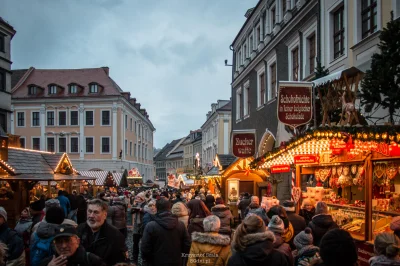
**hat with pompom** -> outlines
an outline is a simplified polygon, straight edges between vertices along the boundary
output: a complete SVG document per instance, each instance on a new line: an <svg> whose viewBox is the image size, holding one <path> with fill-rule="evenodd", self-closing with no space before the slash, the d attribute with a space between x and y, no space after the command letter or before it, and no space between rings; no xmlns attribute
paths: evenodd
<svg viewBox="0 0 400 266"><path fill-rule="evenodd" d="M312 229L311 231L311 229L307 227L305 230L296 235L293 242L298 250L299 250L305 246L314 244L313 243Z"/></svg>
<svg viewBox="0 0 400 266"><path fill-rule="evenodd" d="M268 228L269 230L274 232L275 233L282 234L284 231L284 224L281 218L277 215L273 215L268 225Z"/></svg>

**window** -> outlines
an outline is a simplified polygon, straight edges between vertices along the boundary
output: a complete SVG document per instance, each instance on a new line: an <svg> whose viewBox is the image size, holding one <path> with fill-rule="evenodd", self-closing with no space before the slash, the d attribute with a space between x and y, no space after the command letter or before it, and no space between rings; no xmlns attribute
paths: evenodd
<svg viewBox="0 0 400 266"><path fill-rule="evenodd" d="M33 86L29 87L29 94L32 95L36 95L37 93L37 87L36 86Z"/></svg>
<svg viewBox="0 0 400 266"><path fill-rule="evenodd" d="M70 140L70 152L73 153L78 153L79 151L79 144L78 137L71 137Z"/></svg>
<svg viewBox="0 0 400 266"><path fill-rule="evenodd" d="M66 152L66 138L62 137L64 138L59 138L59 152Z"/></svg>
<svg viewBox="0 0 400 266"><path fill-rule="evenodd" d="M308 38L309 50L309 72L310 74L314 73L315 67L316 48L315 38L315 34L312 35L312 36Z"/></svg>
<svg viewBox="0 0 400 266"><path fill-rule="evenodd" d="M103 126L107 126L111 125L110 118L110 111L108 110L104 110L100 113L102 113L102 124Z"/></svg>
<svg viewBox="0 0 400 266"><path fill-rule="evenodd" d="M130 130L132 133L133 129L133 120L134 119L130 118Z"/></svg>
<svg viewBox="0 0 400 266"><path fill-rule="evenodd" d="M243 117L244 112L243 103L243 96L242 92L240 92L239 97L239 104L240 102L239 111L240 117Z"/></svg>
<svg viewBox="0 0 400 266"><path fill-rule="evenodd" d="M139 143L138 148L138 158L141 158L141 146Z"/></svg>
<svg viewBox="0 0 400 266"><path fill-rule="evenodd" d="M77 92L77 85L70 85L69 88L69 93L72 94L76 94Z"/></svg>
<svg viewBox="0 0 400 266"><path fill-rule="evenodd" d="M125 129L128 129L128 115L125 115Z"/></svg>
<svg viewBox="0 0 400 266"><path fill-rule="evenodd" d="M132 142L130 142L129 147L129 155L132 156Z"/></svg>
<svg viewBox="0 0 400 266"><path fill-rule="evenodd" d="M265 73L263 72L258 76L259 92L259 98L260 96L259 104L260 106L265 104Z"/></svg>
<svg viewBox="0 0 400 266"><path fill-rule="evenodd" d="M20 127L24 127L25 125L25 113L23 112L17 112L17 126Z"/></svg>
<svg viewBox="0 0 400 266"><path fill-rule="evenodd" d="M25 144L26 146L25 142L25 138L22 137L19 139L20 143L20 148L25 148Z"/></svg>
<svg viewBox="0 0 400 266"><path fill-rule="evenodd" d="M78 126L79 124L78 111L70 111L70 125L73 126Z"/></svg>
<svg viewBox="0 0 400 266"><path fill-rule="evenodd" d="M67 115L66 111L59 111L59 115L58 124L60 126L66 126L67 124L67 120L66 113Z"/></svg>
<svg viewBox="0 0 400 266"><path fill-rule="evenodd" d="M6 77L5 72L0 70L0 91L6 91Z"/></svg>
<svg viewBox="0 0 400 266"><path fill-rule="evenodd" d="M49 94L57 94L57 86L55 85L51 85L49 88Z"/></svg>
<svg viewBox="0 0 400 266"><path fill-rule="evenodd" d="M271 100L275 98L276 96L276 63L274 63L274 64L270 66L271 79L270 80L270 95L269 100Z"/></svg>
<svg viewBox="0 0 400 266"><path fill-rule="evenodd" d="M48 137L47 140L47 151L50 152L54 152L55 150L55 142L54 137Z"/></svg>
<svg viewBox="0 0 400 266"><path fill-rule="evenodd" d="M297 46L296 48L292 50L292 80L294 81L298 81L299 79L298 75L299 69L299 59L298 61L299 54L299 50Z"/></svg>
<svg viewBox="0 0 400 266"><path fill-rule="evenodd" d="M281 0L282 2L282 14L285 14L287 7L287 5L286 0Z"/></svg>
<svg viewBox="0 0 400 266"><path fill-rule="evenodd" d="M134 144L134 157L138 156L137 155L137 144Z"/></svg>
<svg viewBox="0 0 400 266"><path fill-rule="evenodd" d="M101 140L101 148L102 146L101 151L103 153L110 153L110 137L102 137Z"/></svg>
<svg viewBox="0 0 400 266"><path fill-rule="evenodd" d="M134 125L135 123L135 133L137 133L137 122L135 121Z"/></svg>
<svg viewBox="0 0 400 266"><path fill-rule="evenodd" d="M98 85L96 84L90 84L89 93L98 93Z"/></svg>
<svg viewBox="0 0 400 266"><path fill-rule="evenodd" d="M256 45L258 45L260 43L261 39L261 33L260 26L258 26L256 30Z"/></svg>
<svg viewBox="0 0 400 266"><path fill-rule="evenodd" d="M244 54L246 60L248 57L247 49L247 45L245 43L244 48Z"/></svg>
<svg viewBox="0 0 400 266"><path fill-rule="evenodd" d="M253 48L253 36L250 36L249 41L250 55L252 53L254 49Z"/></svg>
<svg viewBox="0 0 400 266"><path fill-rule="evenodd" d="M47 126L54 126L54 111L47 111Z"/></svg>
<svg viewBox="0 0 400 266"><path fill-rule="evenodd" d="M86 137L85 141L86 143L85 142L86 148L86 153L93 153L94 151L94 142L93 137Z"/></svg>
<svg viewBox="0 0 400 266"><path fill-rule="evenodd" d="M7 126L6 117L6 113L0 113L0 128L1 128L5 131L3 132L7 132Z"/></svg>
<svg viewBox="0 0 400 266"><path fill-rule="evenodd" d="M238 57L239 62L239 66L240 65L244 64L242 62L242 54L240 50L239 55L239 59Z"/></svg>
<svg viewBox="0 0 400 266"><path fill-rule="evenodd" d="M377 30L377 1L375 0L361 0L361 9L362 33L362 37L363 39Z"/></svg>
<svg viewBox="0 0 400 266"><path fill-rule="evenodd" d="M88 126L93 126L94 124L94 111L85 111L85 125Z"/></svg>
<svg viewBox="0 0 400 266"><path fill-rule="evenodd" d="M274 27L276 23L276 9L275 7L271 9L271 17L272 27Z"/></svg>
<svg viewBox="0 0 400 266"><path fill-rule="evenodd" d="M40 113L38 112L32 112L32 125L33 127L38 126L40 126Z"/></svg>
<svg viewBox="0 0 400 266"><path fill-rule="evenodd" d="M124 143L125 153L127 156L128 152L128 142L125 138L125 145Z"/></svg>
<svg viewBox="0 0 400 266"><path fill-rule="evenodd" d="M40 150L40 138L32 138L32 149L36 150Z"/></svg>
<svg viewBox="0 0 400 266"><path fill-rule="evenodd" d="M245 106L244 107L244 114L245 116L250 115L250 88L248 84L246 87L245 85L244 94L245 92L244 99L245 102L244 103ZM213 128L212 130L214 131Z"/></svg>
<svg viewBox="0 0 400 266"><path fill-rule="evenodd" d="M344 8L343 6L333 13L334 29L333 37L334 45L333 43L334 49L334 59L335 59L344 54L344 29L343 18Z"/></svg>
<svg viewBox="0 0 400 266"><path fill-rule="evenodd" d="M1 52L5 52L5 38L6 36L1 33L0 34L0 50Z"/></svg>

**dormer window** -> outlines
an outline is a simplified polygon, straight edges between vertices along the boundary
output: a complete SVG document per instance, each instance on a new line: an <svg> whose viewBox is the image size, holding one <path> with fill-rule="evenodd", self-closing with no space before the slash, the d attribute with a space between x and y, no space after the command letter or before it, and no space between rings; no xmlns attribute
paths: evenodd
<svg viewBox="0 0 400 266"><path fill-rule="evenodd" d="M69 93L72 94L76 94L77 92L77 85L73 84L71 85L70 85L69 89Z"/></svg>
<svg viewBox="0 0 400 266"><path fill-rule="evenodd" d="M98 84L90 84L89 89L89 93L98 93Z"/></svg>
<svg viewBox="0 0 400 266"><path fill-rule="evenodd" d="M36 86L33 86L29 87L29 94L32 95L36 95L38 92L38 90Z"/></svg>
<svg viewBox="0 0 400 266"><path fill-rule="evenodd" d="M57 94L57 86L55 85L51 85L49 88L49 94Z"/></svg>

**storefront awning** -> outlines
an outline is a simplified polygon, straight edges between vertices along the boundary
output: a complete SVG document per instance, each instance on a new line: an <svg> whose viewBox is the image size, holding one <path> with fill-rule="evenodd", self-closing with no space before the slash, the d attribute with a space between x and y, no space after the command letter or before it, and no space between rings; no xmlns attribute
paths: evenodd
<svg viewBox="0 0 400 266"><path fill-rule="evenodd" d="M342 70L335 72L323 77L313 81L314 88L315 87L321 86L329 82L334 82L334 81L342 79L344 76L348 77L352 77L357 75L359 73L363 74L364 73L355 67L351 67L344 70Z"/></svg>

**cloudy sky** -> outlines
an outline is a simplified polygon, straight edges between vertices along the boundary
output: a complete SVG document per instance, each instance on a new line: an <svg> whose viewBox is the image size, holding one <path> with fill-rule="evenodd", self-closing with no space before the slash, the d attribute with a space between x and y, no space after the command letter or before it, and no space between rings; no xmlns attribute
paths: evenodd
<svg viewBox="0 0 400 266"><path fill-rule="evenodd" d="M160 148L172 140L187 135L190 130L198 129L204 123L211 104L219 99L230 99L231 68L224 66L224 59L232 60L232 54L229 47L245 20L244 15L247 9L256 5L257 0L0 0L0 15L16 29L17 33L12 42L12 53L13 69L27 68L31 66L38 68L86 68L106 66L110 67L110 75L124 91L130 91L148 112L155 127L155 147Z"/></svg>

